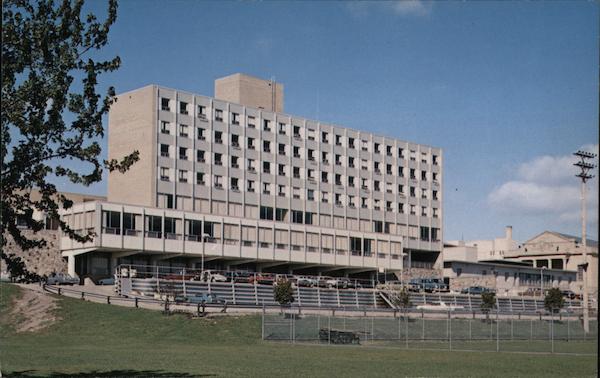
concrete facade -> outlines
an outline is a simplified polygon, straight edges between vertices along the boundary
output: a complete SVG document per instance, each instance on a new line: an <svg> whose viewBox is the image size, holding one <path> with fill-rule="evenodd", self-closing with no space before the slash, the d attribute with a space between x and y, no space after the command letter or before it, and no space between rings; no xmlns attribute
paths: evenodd
<svg viewBox="0 0 600 378"><path fill-rule="evenodd" d="M127 174L113 173L109 175L108 203L97 205L93 211L82 209L73 211L91 212L100 233L125 232L126 210L104 210L115 204L143 206L137 226L144 225L142 238L152 237L158 228L142 215L159 209L162 239L168 234L203 238L204 231L187 229L202 224L185 222L193 214L219 217L208 224L220 224L223 229L209 229L210 238L262 245L272 255L273 246L284 246L288 257L280 261L307 263L308 255L295 258L292 247L321 254L312 264L338 265L337 261L344 261L342 266L399 269L405 264L432 265L441 251L442 229L442 153L441 149L349 129L250 106L251 100L240 97L246 103L240 104L156 86L148 86L119 96L109 116L109 158L119 158L135 150L140 151L140 160ZM234 75L215 82L218 97L226 97L227 82L236 80L241 89L247 77ZM70 256L90 252L86 246L74 246L65 241L64 254ZM267 222L268 227L259 225L254 233L240 225L241 219L257 224ZM101 237L91 250L108 248ZM356 236L337 239L336 235L348 232ZM311 232L313 228L321 230L327 237ZM140 253L158 250L145 248ZM281 108L283 104L283 86L281 90ZM163 215L172 211L176 213L172 216ZM73 219L85 215L73 214Z"/></svg>
<svg viewBox="0 0 600 378"><path fill-rule="evenodd" d="M268 111L282 113L284 112L284 85L273 80L265 80L242 74L237 73L232 75L215 80L215 89L214 87L215 98L223 101L240 104Z"/></svg>
<svg viewBox="0 0 600 378"><path fill-rule="evenodd" d="M444 277L449 278L450 289L456 291L473 286L481 286L494 289L499 296L513 296L523 292L530 288L541 288L545 289L556 287L562 290L572 289L576 285L577 271L550 269L541 270L522 263L506 262L501 261L490 262L444 261Z"/></svg>
<svg viewBox="0 0 600 378"><path fill-rule="evenodd" d="M582 277L583 251L583 247L580 237L549 231L546 231L538 235L523 243L521 247L504 256L506 259L527 262L538 268L563 269L578 272L577 277L578 284L574 286L573 291L581 293L583 289ZM587 239L588 277L588 287L590 295L597 298L598 292L598 246L597 241Z"/></svg>
<svg viewBox="0 0 600 378"><path fill-rule="evenodd" d="M512 237L512 226L506 226L504 238L502 237L486 240L454 241L445 241L443 253L445 260L462 260L475 262L489 260L500 259L518 249L518 243Z"/></svg>

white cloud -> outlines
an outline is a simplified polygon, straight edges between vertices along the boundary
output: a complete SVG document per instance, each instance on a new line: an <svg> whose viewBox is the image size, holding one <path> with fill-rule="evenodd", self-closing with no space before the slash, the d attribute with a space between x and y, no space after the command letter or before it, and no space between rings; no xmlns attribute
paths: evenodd
<svg viewBox="0 0 600 378"><path fill-rule="evenodd" d="M432 10L433 2L420 0L402 0L398 1L353 1L345 2L345 8L353 15L357 17L365 17L372 11L377 11L377 10L401 16L426 16L430 14Z"/></svg>
<svg viewBox="0 0 600 378"><path fill-rule="evenodd" d="M421 16L429 14L431 10L432 3L418 0L406 0L402 1L398 1L386 2L390 6L392 11L400 15L417 15Z"/></svg>
<svg viewBox="0 0 600 378"><path fill-rule="evenodd" d="M580 182L575 176L580 170L573 165L577 160L572 154L562 156L541 156L521 164L517 169L517 178L506 182L493 190L488 197L489 204L496 210L517 217L528 216L539 220L540 224L559 224L563 226L572 228L580 221L580 187ZM587 188L587 199L588 227L595 228L598 221L598 178L588 181ZM582 146L581 150L598 153L598 145ZM597 175L597 168L592 174Z"/></svg>

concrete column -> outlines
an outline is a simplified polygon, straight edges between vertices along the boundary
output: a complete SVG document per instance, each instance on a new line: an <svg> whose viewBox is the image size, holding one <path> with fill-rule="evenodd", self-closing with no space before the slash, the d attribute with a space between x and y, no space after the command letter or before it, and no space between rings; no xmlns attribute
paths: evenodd
<svg viewBox="0 0 600 378"><path fill-rule="evenodd" d="M68 258L68 274L72 276L75 276L76 272L75 271L75 256L71 255L69 255Z"/></svg>
<svg viewBox="0 0 600 378"><path fill-rule="evenodd" d="M110 259L110 264L109 269L111 274L113 274L114 273L117 266L118 260L118 258L114 256L116 255L111 254Z"/></svg>

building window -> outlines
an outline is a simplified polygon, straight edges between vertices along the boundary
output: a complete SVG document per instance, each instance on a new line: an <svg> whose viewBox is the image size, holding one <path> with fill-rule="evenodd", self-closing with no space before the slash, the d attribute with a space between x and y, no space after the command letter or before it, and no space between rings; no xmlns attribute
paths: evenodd
<svg viewBox="0 0 600 378"><path fill-rule="evenodd" d="M438 165L438 157L437 155L433 155L432 158L432 164L434 165Z"/></svg>
<svg viewBox="0 0 600 378"><path fill-rule="evenodd" d="M353 176L349 176L348 179L348 186L350 187L354 187L355 185L355 179L354 181L355 177Z"/></svg>
<svg viewBox="0 0 600 378"><path fill-rule="evenodd" d="M184 147L179 147L179 159L183 160L187 160L188 159L187 154L187 149Z"/></svg>
<svg viewBox="0 0 600 378"><path fill-rule="evenodd" d="M285 170L285 164L278 164L278 175L280 176L284 176L286 175Z"/></svg>
<svg viewBox="0 0 600 378"><path fill-rule="evenodd" d="M169 122L163 121L161 121L161 128L160 130L162 134L170 134L170 126Z"/></svg>
<svg viewBox="0 0 600 378"><path fill-rule="evenodd" d="M301 211L292 210L292 223L297 223L302 224L303 222L303 212Z"/></svg>
<svg viewBox="0 0 600 378"><path fill-rule="evenodd" d="M160 146L160 150L161 156L165 157L169 157L169 146L166 144L161 144Z"/></svg>
<svg viewBox="0 0 600 378"><path fill-rule="evenodd" d="M220 144L222 144L223 143L222 136L223 133L219 131L215 131L215 143Z"/></svg>
<svg viewBox="0 0 600 378"><path fill-rule="evenodd" d="M378 143L374 143L374 153L379 154L381 152L380 149L380 144Z"/></svg>
<svg viewBox="0 0 600 378"><path fill-rule="evenodd" d="M286 186L284 185L278 185L278 196L283 197L287 196L286 195Z"/></svg>
<svg viewBox="0 0 600 378"><path fill-rule="evenodd" d="M432 174L432 181L437 181L438 179L438 174L434 172Z"/></svg>
<svg viewBox="0 0 600 378"><path fill-rule="evenodd" d="M322 143L329 143L328 138L328 133L326 132L322 132Z"/></svg>
<svg viewBox="0 0 600 378"><path fill-rule="evenodd" d="M214 184L215 188L220 189L224 188L223 187L222 182L222 176L216 175L214 177Z"/></svg>
<svg viewBox="0 0 600 378"><path fill-rule="evenodd" d="M293 198L295 199L299 199L301 198L300 193L300 188L298 187L293 187Z"/></svg>
<svg viewBox="0 0 600 378"><path fill-rule="evenodd" d="M201 150L197 150L197 162L205 163L205 151Z"/></svg>
<svg viewBox="0 0 600 378"><path fill-rule="evenodd" d="M234 168L239 168L239 164L238 163L239 157L235 156L231 156L230 158L231 162L231 167Z"/></svg>
<svg viewBox="0 0 600 378"><path fill-rule="evenodd" d="M293 126L293 134L294 138L299 139L301 139L300 128L299 126Z"/></svg>
<svg viewBox="0 0 600 378"><path fill-rule="evenodd" d="M307 139L313 141L315 140L315 130L313 129L308 129L307 135Z"/></svg>
<svg viewBox="0 0 600 378"><path fill-rule="evenodd" d="M286 209L276 208L275 215L275 220L278 221L284 221L286 220L287 212L288 210Z"/></svg>
<svg viewBox="0 0 600 378"><path fill-rule="evenodd" d="M254 172L256 171L255 166L255 160L251 159L248 159L247 164L247 168L249 172Z"/></svg>
<svg viewBox="0 0 600 378"><path fill-rule="evenodd" d="M169 100L170 99L165 98L161 98L161 109L164 111L170 111Z"/></svg>
<svg viewBox="0 0 600 378"><path fill-rule="evenodd" d="M299 179L300 177L300 168L298 167L293 167L293 177Z"/></svg>
<svg viewBox="0 0 600 378"><path fill-rule="evenodd" d="M200 140L205 140L205 129L201 128L197 128L197 139Z"/></svg>
<svg viewBox="0 0 600 378"><path fill-rule="evenodd" d="M340 135L335 135L335 145L338 146L342 146L342 144L341 140L342 136Z"/></svg>
<svg viewBox="0 0 600 378"><path fill-rule="evenodd" d="M410 190L410 195L411 197L415 197L416 196L415 191L415 187L412 187L411 185Z"/></svg>
<svg viewBox="0 0 600 378"><path fill-rule="evenodd" d="M232 116L231 123L234 125L238 125L240 124L239 119L239 114L237 113L231 113L231 118Z"/></svg>
<svg viewBox="0 0 600 378"><path fill-rule="evenodd" d="M188 113L187 108L188 104L185 102L180 102L179 105L180 105L180 109L179 110L180 114L184 114L187 115Z"/></svg>
<svg viewBox="0 0 600 378"><path fill-rule="evenodd" d="M202 105L198 105L197 108L197 114L198 118L205 119L206 119L206 107Z"/></svg>
<svg viewBox="0 0 600 378"><path fill-rule="evenodd" d="M321 202L324 203L328 203L329 201L329 193L327 192L321 192Z"/></svg>
<svg viewBox="0 0 600 378"><path fill-rule="evenodd" d="M179 136L182 137L188 137L188 126L186 125L180 124L179 127Z"/></svg>
<svg viewBox="0 0 600 378"><path fill-rule="evenodd" d="M425 171L421 171L421 179L422 181L426 181L427 179L427 172Z"/></svg>
<svg viewBox="0 0 600 378"><path fill-rule="evenodd" d="M224 165L223 164L222 158L222 154L220 153L215 153L214 156L214 164L220 166Z"/></svg>
<svg viewBox="0 0 600 378"><path fill-rule="evenodd" d="M248 128L256 128L255 117L253 116L248 116L247 124Z"/></svg>
<svg viewBox="0 0 600 378"><path fill-rule="evenodd" d="M270 120L265 120L267 119L263 120L263 130L266 131L271 131L270 124Z"/></svg>
<svg viewBox="0 0 600 378"><path fill-rule="evenodd" d="M300 152L300 147L296 146L293 146L293 157L295 158L299 158L301 157Z"/></svg>
<svg viewBox="0 0 600 378"><path fill-rule="evenodd" d="M231 139L231 141L232 147L237 148L235 149L239 148L239 135L236 134L232 134Z"/></svg>
<svg viewBox="0 0 600 378"><path fill-rule="evenodd" d="M286 135L286 124L284 123L279 123L278 132L281 135Z"/></svg>
<svg viewBox="0 0 600 378"><path fill-rule="evenodd" d="M267 220L273 220L273 208L271 207L260 206L260 219Z"/></svg>
<svg viewBox="0 0 600 378"><path fill-rule="evenodd" d="M204 173L200 172L197 172L196 175L196 184L201 185L205 185L204 177Z"/></svg>
<svg viewBox="0 0 600 378"><path fill-rule="evenodd" d="M215 121L223 122L223 111L219 109L215 109Z"/></svg>
<svg viewBox="0 0 600 378"><path fill-rule="evenodd" d="M348 148L353 149L355 148L354 139L355 138L348 138Z"/></svg>
<svg viewBox="0 0 600 378"><path fill-rule="evenodd" d="M271 151L270 148L270 142L268 141L263 141L263 151L267 153L269 153Z"/></svg>
<svg viewBox="0 0 600 378"><path fill-rule="evenodd" d="M389 157L393 156L392 150L392 146L386 146L386 152L387 156L391 156Z"/></svg>
<svg viewBox="0 0 600 378"><path fill-rule="evenodd" d="M353 168L355 167L354 163L354 159L353 157L349 157L348 160L348 166L349 168Z"/></svg>
<svg viewBox="0 0 600 378"><path fill-rule="evenodd" d="M160 175L161 181L170 181L169 172L169 168L161 167L160 170Z"/></svg>
<svg viewBox="0 0 600 378"><path fill-rule="evenodd" d="M271 193L271 184L269 183L263 183L263 188L262 193L266 195L270 195Z"/></svg>
<svg viewBox="0 0 600 378"><path fill-rule="evenodd" d="M270 162L263 162L263 173L271 174L270 173Z"/></svg>
<svg viewBox="0 0 600 378"><path fill-rule="evenodd" d="M285 155L286 153L285 148L285 144L279 143L278 146L278 151L279 155Z"/></svg>
<svg viewBox="0 0 600 378"><path fill-rule="evenodd" d="M328 173L326 172L322 172L321 179L322 182L324 183L328 183Z"/></svg>
<svg viewBox="0 0 600 378"><path fill-rule="evenodd" d="M253 150L255 149L254 140L254 138L250 138L250 137L246 140L248 141L247 144L247 148Z"/></svg>
<svg viewBox="0 0 600 378"><path fill-rule="evenodd" d="M247 192L254 192L255 190L255 186L254 184L255 182L251 180L248 180L247 185Z"/></svg>
<svg viewBox="0 0 600 378"><path fill-rule="evenodd" d="M188 182L187 177L187 171L185 170L179 170L179 182L183 183L187 183Z"/></svg>
<svg viewBox="0 0 600 378"><path fill-rule="evenodd" d="M312 189L308 189L307 192L307 200L310 201L314 201L314 190Z"/></svg>
<svg viewBox="0 0 600 378"><path fill-rule="evenodd" d="M433 200L437 200L438 198L438 191L434 190L432 192L432 198Z"/></svg>
<svg viewBox="0 0 600 378"><path fill-rule="evenodd" d="M314 224L313 221L313 215L315 214L308 212L306 212L305 215L305 224L309 224L310 225Z"/></svg>

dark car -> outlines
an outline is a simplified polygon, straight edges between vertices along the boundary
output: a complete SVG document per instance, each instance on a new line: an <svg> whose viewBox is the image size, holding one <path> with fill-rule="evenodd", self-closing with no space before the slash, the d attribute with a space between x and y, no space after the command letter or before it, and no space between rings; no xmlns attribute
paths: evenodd
<svg viewBox="0 0 600 378"><path fill-rule="evenodd" d="M477 286L473 286L471 287L465 288L461 290L462 295L463 294L480 295L484 293L492 292L494 291L490 289L485 287Z"/></svg>
<svg viewBox="0 0 600 378"><path fill-rule="evenodd" d="M580 299L580 296L572 291L570 290L562 290L561 293L563 297L570 299Z"/></svg>
<svg viewBox="0 0 600 378"><path fill-rule="evenodd" d="M273 285L275 281L275 275L271 273L258 273L256 274L250 278L250 283L253 283L265 285Z"/></svg>

